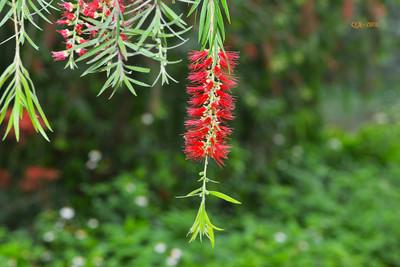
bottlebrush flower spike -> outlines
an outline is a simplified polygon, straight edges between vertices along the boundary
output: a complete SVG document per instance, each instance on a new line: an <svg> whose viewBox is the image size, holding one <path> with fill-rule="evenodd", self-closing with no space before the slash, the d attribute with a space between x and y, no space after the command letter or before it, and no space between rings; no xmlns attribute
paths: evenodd
<svg viewBox="0 0 400 267"><path fill-rule="evenodd" d="M185 142L185 147L184 151L188 159L197 160L204 160L204 169L199 173L202 186L183 197L192 197L197 196L201 198L200 206L194 222L188 233L191 242L199 236L201 241L204 235L211 241L211 245L214 246L214 230L223 230L214 225L207 214L205 206L206 198L211 195L235 204L240 204L240 202L227 195L217 191L212 191L207 188L207 183L213 181L207 177L208 159L213 159L220 166L224 165L224 160L227 159L230 148L228 139L232 131L226 124L233 119L234 100L230 93L231 89L237 85L236 80L233 75L239 55L235 52L225 52L223 45L226 34L222 14L230 21L229 11L227 1L211 0L195 0L188 14L192 14L196 9L200 9L200 24L198 38L203 50L193 52L189 54L190 66L189 64L190 73L188 78L191 83L187 88L187 93L191 96L188 102L189 106L187 110L188 118L185 124L186 132L184 136Z"/></svg>
<svg viewBox="0 0 400 267"><path fill-rule="evenodd" d="M208 53L208 51L195 51L189 54L190 63L189 68L191 71L188 78L191 83L187 88L187 92L190 96L187 111L188 118L185 123L186 132L184 135L185 143L185 147L184 151L188 159L205 161L204 169L200 174L201 187L193 191L184 197L200 196L202 200L194 223L189 232L191 236L190 241L193 241L199 235L201 240L204 234L210 239L212 246L214 246L214 230L222 230L211 223L206 211L205 206L206 195L210 194L235 204L240 204L240 202L220 192L207 190L206 184L212 180L207 177L208 158L213 158L218 165L222 166L229 153L228 139L233 130L225 124L234 118L232 113L235 107L233 98L230 93L231 89L236 86L236 79L233 74L238 60L238 53L219 51L216 53Z"/></svg>
<svg viewBox="0 0 400 267"><path fill-rule="evenodd" d="M217 58L208 57L207 51L195 51L190 54L189 59L192 61L189 67L191 70L189 77L191 84L187 89L187 93L191 95L187 112L189 118L185 123L187 131L184 136L185 140L185 153L188 159L199 160L208 157L213 158L219 165L223 165L223 160L226 159L229 152L229 147L227 140L232 131L229 127L225 126L226 122L233 119L234 100L229 91L236 85L235 79L233 73L238 57L238 53L234 52L219 52Z"/></svg>

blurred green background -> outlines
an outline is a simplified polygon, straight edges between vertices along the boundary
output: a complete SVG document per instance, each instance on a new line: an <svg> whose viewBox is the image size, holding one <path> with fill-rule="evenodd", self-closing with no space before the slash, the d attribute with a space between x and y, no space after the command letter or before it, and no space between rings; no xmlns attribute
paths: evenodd
<svg viewBox="0 0 400 267"><path fill-rule="evenodd" d="M399 26L400 2L377 0L293 0L289 1L234 0L230 2L233 21L227 28L229 48L242 52L238 72L240 86L233 91L237 100L236 119L231 125L235 130L231 141L233 149L223 169L212 163L210 177L219 178L218 189L242 201L243 205L234 207L222 201L210 200L208 209L216 224L226 229L217 236L215 250L206 242L187 243L185 236L197 212L198 200L174 198L193 190L201 164L186 161L182 151L185 113L187 64L186 52L198 48L195 31L187 35L192 39L171 57L184 59L183 63L172 66L169 70L181 83L140 89L136 98L123 88L110 100L96 95L104 79L102 75L80 78L84 65L77 71L63 70L63 63L53 63L49 51L61 48L61 39L54 33L55 25L44 25L45 32L31 32L41 45L39 53L27 47L22 51L25 64L30 70L43 106L55 130L51 144L27 130L19 144L10 138L0 144L0 266L143 267L162 266L253 267L302 266L331 267L400 266L400 93L400 35ZM1 47L0 70L4 69L13 58L13 43L7 43ZM378 27L354 29L352 22L378 22ZM12 33L10 25L0 30L2 40ZM173 8L188 12L185 4L176 4ZM158 66L155 62L144 61L138 65ZM155 72L146 78L149 83L156 76Z"/></svg>

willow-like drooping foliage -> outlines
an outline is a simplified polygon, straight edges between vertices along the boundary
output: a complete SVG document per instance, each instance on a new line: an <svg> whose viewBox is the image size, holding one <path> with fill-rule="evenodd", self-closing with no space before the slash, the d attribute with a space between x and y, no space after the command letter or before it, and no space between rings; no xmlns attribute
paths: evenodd
<svg viewBox="0 0 400 267"><path fill-rule="evenodd" d="M158 62L159 67L157 75L153 85L159 81L163 84L178 81L169 74L167 70L168 65L175 64L181 60L169 60L168 51L178 47L188 41L182 36L192 28L182 19L183 15L178 15L162 0L72 0L71 2L63 1L57 4L62 8L62 16L56 23L61 27L58 31L64 39L64 49L52 52L53 60L58 61L66 61L66 67L72 69L77 68L79 62L86 62L82 76L93 73L104 72L106 77L103 85L99 90L99 95L108 89L112 89L110 97L121 87L126 87L136 96L136 86L151 86L135 78L135 72L150 73L150 68L135 65L135 56L143 56ZM27 40L35 49L39 49L25 31L25 22L29 23L40 29L35 21L38 16L50 23L46 13L50 14L49 9L56 9L44 0L0 0L0 14L5 14L0 20L0 27L9 22L14 24L15 34L2 42L15 40L15 55L14 60L0 76L0 125L5 121L7 125L4 138L13 130L18 142L20 135L20 125L22 117L28 115L35 130L41 133L45 139L49 140L45 129L52 130L48 121L38 101L33 83L27 70L23 65L20 54L20 48ZM177 45L169 40L173 38L178 39Z"/></svg>
<svg viewBox="0 0 400 267"><path fill-rule="evenodd" d="M211 246L215 244L214 230L223 230L212 223L206 211L206 197L212 195L235 204L240 204L240 202L225 194L217 191L209 190L207 186L209 182L216 182L207 176L207 171L209 159L215 160L218 165L223 165L223 161L227 158L230 147L227 142L232 130L225 123L233 119L234 101L230 93L231 89L236 86L236 80L233 75L238 58L238 53L224 50L225 35L224 16L230 21L229 9L226 0L194 0L189 14L200 8L199 31L198 39L201 45L201 51L195 51L189 54L190 63L189 68L191 72L189 76L190 84L187 88L187 92L191 97L188 102L189 106L187 110L188 118L185 124L187 130L184 136L185 142L185 153L188 159L204 160L204 169L199 173L201 186L183 197L201 197L200 206L192 226L189 231L190 241L195 240L199 235L200 241L205 235L211 242Z"/></svg>
<svg viewBox="0 0 400 267"><path fill-rule="evenodd" d="M161 0L94 0L90 1L78 0L74 2L65 2L61 5L64 9L63 17L56 23L64 27L59 32L65 40L65 50L53 52L53 58L57 61L67 60L66 67L75 68L80 61L85 61L89 67L83 72L82 76L92 73L105 72L107 77L103 86L100 90L99 95L109 88L113 89L111 96L123 85L136 95L135 86L151 86L136 79L133 73L138 72L148 73L151 69L134 65L135 56L143 56L159 62L159 73L153 84L160 80L162 84L167 84L171 81L178 82L167 73L167 65L179 62L168 60L168 50L178 47L187 41L181 36L190 29L182 18L182 15L178 15ZM176 38L180 40L179 44L170 47L167 39Z"/></svg>
<svg viewBox="0 0 400 267"><path fill-rule="evenodd" d="M0 27L9 22L13 24L14 34L10 37L4 40L0 44L13 40L15 41L15 52L13 61L0 76L0 125L5 121L7 121L6 131L3 140L12 130L18 142L20 138L20 120L27 114L31 121L33 128L43 136L47 141L49 139L45 131L46 128L51 131L51 127L39 103L36 93L34 84L30 77L28 70L24 67L20 51L26 40L33 48L38 49L38 47L29 36L26 31L26 23L31 24L38 29L42 29L36 24L34 16L38 16L48 22L50 22L46 17L45 13L50 13L49 11L52 7L50 3L43 0L0 0L0 14L5 14L0 20Z"/></svg>

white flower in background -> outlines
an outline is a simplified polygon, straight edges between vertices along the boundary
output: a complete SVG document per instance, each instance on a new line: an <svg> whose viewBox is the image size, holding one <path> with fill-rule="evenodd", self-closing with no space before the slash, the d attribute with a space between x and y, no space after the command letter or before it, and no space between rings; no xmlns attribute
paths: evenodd
<svg viewBox="0 0 400 267"><path fill-rule="evenodd" d="M92 229L96 229L99 225L99 221L98 220L94 218L90 218L87 223L88 227Z"/></svg>
<svg viewBox="0 0 400 267"><path fill-rule="evenodd" d="M177 248L173 248L171 251L171 257L172 257L179 260L182 256L182 254L183 254L181 249Z"/></svg>
<svg viewBox="0 0 400 267"><path fill-rule="evenodd" d="M161 254L165 252L167 248L166 244L162 242L158 242L154 247L154 251L157 253Z"/></svg>
<svg viewBox="0 0 400 267"><path fill-rule="evenodd" d="M69 207L63 207L63 208L59 210L61 211L59 213L61 217L62 218L66 220L70 220L71 219L75 216L75 212L73 208Z"/></svg>
<svg viewBox="0 0 400 267"><path fill-rule="evenodd" d="M168 257L166 260L166 264L169 266L176 266L178 264L178 260L172 257Z"/></svg>
<svg viewBox="0 0 400 267"><path fill-rule="evenodd" d="M55 237L55 234L53 232L50 231L45 233L44 232L43 239L45 242L50 242L54 241Z"/></svg>
<svg viewBox="0 0 400 267"><path fill-rule="evenodd" d="M136 189L136 185L133 183L129 183L128 185L127 183L126 190L128 193L133 193Z"/></svg>
<svg viewBox="0 0 400 267"><path fill-rule="evenodd" d="M140 207L146 207L148 204L148 198L145 196L137 196L135 199L136 206L137 204Z"/></svg>
<svg viewBox="0 0 400 267"><path fill-rule="evenodd" d="M283 232L278 232L274 234L274 240L278 243L285 243L287 239L287 235Z"/></svg>
<svg viewBox="0 0 400 267"><path fill-rule="evenodd" d="M102 153L99 151L97 150L93 150L88 153L89 160L95 162L99 162L102 158Z"/></svg>
<svg viewBox="0 0 400 267"><path fill-rule="evenodd" d="M178 248L173 248L171 251L170 255L167 259L166 261L168 266L176 266L179 262L183 254L182 250Z"/></svg>
<svg viewBox="0 0 400 267"><path fill-rule="evenodd" d="M86 163L86 165L87 169L92 170L96 169L98 164L97 162L92 161L88 160Z"/></svg>
<svg viewBox="0 0 400 267"><path fill-rule="evenodd" d="M273 142L274 144L279 146L284 145L286 140L285 141L285 137L282 134L278 133L279 134L275 134L273 137Z"/></svg>
<svg viewBox="0 0 400 267"><path fill-rule="evenodd" d="M150 125L154 122L154 118L152 114L150 113L145 113L141 116L141 120L144 125Z"/></svg>
<svg viewBox="0 0 400 267"><path fill-rule="evenodd" d="M72 261L72 266L70 267L80 267L84 266L85 262L85 259L84 258L80 256L77 256L73 258Z"/></svg>
<svg viewBox="0 0 400 267"><path fill-rule="evenodd" d="M342 143L339 139L335 138L331 138L328 142L328 145L331 149L336 151L341 149L342 147Z"/></svg>
<svg viewBox="0 0 400 267"><path fill-rule="evenodd" d="M86 166L89 170L93 170L97 168L99 162L102 158L102 153L98 150L93 150L88 153L88 161L86 162Z"/></svg>

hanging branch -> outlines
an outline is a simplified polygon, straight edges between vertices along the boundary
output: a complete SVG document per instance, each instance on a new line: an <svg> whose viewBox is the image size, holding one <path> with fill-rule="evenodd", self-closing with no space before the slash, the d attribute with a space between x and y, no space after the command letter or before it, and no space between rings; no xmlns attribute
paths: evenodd
<svg viewBox="0 0 400 267"><path fill-rule="evenodd" d="M63 17L58 24L67 26L60 33L66 40L66 49L52 54L55 60L64 60L68 58L67 66L74 68L79 61L85 61L89 66L82 76L92 73L106 72L107 79L100 91L99 95L109 88L113 88L112 96L118 88L124 85L136 96L135 86L150 86L145 83L131 77L132 72L149 73L150 69L137 66L130 64L130 59L139 55L147 57L160 62L160 70L154 83L160 79L163 85L171 80L177 82L166 72L166 66L180 61L171 61L167 59L167 51L182 45L186 40L181 36L191 28L170 8L160 0L143 0L129 1L113 0L109 1L103 0L95 0L88 2L79 0L76 4L64 2L63 6L65 10ZM182 42L169 48L167 40L173 37L179 38ZM74 59L76 54L79 59Z"/></svg>
<svg viewBox="0 0 400 267"><path fill-rule="evenodd" d="M214 230L223 230L212 223L206 211L206 199L209 194L235 204L241 204L237 200L221 192L208 190L207 184L214 181L208 178L207 173L209 158L214 159L217 164L221 166L228 155L230 147L226 142L232 131L225 123L233 119L234 100L229 92L236 84L236 79L232 76L238 59L238 53L225 51L223 46L225 35L223 12L228 21L230 21L229 11L226 0L198 0L192 1L180 0L184 2L193 4L188 14L190 15L201 7L199 23L199 33L198 38L201 45L201 51L195 51L190 54L189 58L191 62L189 66L191 72L188 79L192 83L187 88L187 92L191 96L187 110L188 118L185 124L187 130L184 136L185 142L185 153L188 159L199 160L204 160L204 169L199 174L202 186L183 197L191 197L198 196L202 198L197 215L188 235L191 235L190 241L194 240L199 236L201 241L204 234L210 240L213 247L215 242L214 235Z"/></svg>
<svg viewBox="0 0 400 267"><path fill-rule="evenodd" d="M5 9L9 8L4 17L0 23L0 27L4 25L7 21L12 21L14 25L14 35L3 42L15 39L15 54L13 62L7 67L0 77L0 89L1 93L0 102L0 126L4 120L8 121L3 141L12 129L18 142L20 138L20 133L19 124L26 111L36 132L39 132L48 142L49 140L44 128L52 130L42 109L37 98L34 85L27 70L23 65L20 54L20 48L26 39L33 48L38 49L38 47L27 34L25 30L25 21L29 22L37 28L41 29L34 21L33 15L38 15L48 22L51 22L44 16L43 12L49 13L48 9L52 6L43 0L11 0L13 1L2 0L0 3L0 13Z"/></svg>

